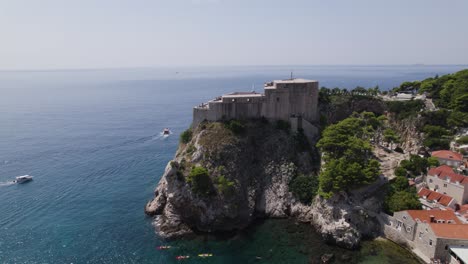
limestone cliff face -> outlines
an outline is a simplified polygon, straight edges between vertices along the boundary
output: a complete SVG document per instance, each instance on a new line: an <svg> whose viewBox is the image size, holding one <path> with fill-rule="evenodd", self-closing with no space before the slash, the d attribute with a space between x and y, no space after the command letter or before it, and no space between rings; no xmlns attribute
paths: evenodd
<svg viewBox="0 0 468 264"><path fill-rule="evenodd" d="M401 143L400 145L405 152L406 153L412 153L414 154L418 152L421 147L423 147L423 133L419 132L421 131L422 123L424 122L421 118L417 117L408 118L403 120L399 120L394 117L394 115L389 115L389 120L390 124L400 137Z"/></svg>
<svg viewBox="0 0 468 264"><path fill-rule="evenodd" d="M379 115L385 112L386 107L383 101L377 98L369 97L352 97L345 95L341 96L335 96L334 102L320 102L319 105L320 112L323 117L325 117L328 123L335 123L344 119L350 116L354 112L360 112L364 111L373 112Z"/></svg>
<svg viewBox="0 0 468 264"><path fill-rule="evenodd" d="M257 217L287 217L290 213L290 208L294 200L289 190L288 185L291 179L299 173L310 173L315 169L312 155L300 152L302 147L294 136L284 130L278 129L272 125L259 121L247 123L244 132L239 135L235 134L220 123L210 123L202 125L195 129L192 139L189 143L180 145L174 160L169 163L155 192L155 198L146 205L146 213L155 216L155 226L160 236L168 238L189 234L194 231L212 232L217 231L230 231L245 228ZM213 191L208 195L197 194L187 180L190 170L194 166L202 166L208 170L213 187ZM230 192L222 192L218 185L221 176L235 184Z"/></svg>
<svg viewBox="0 0 468 264"><path fill-rule="evenodd" d="M379 226L373 215L377 214L380 208L380 202L361 193L355 195L339 194L328 200L316 197L311 205L304 205L297 201L289 190L289 184L292 178L299 174L315 174L319 164L318 158L303 150L302 142L293 135L272 125L259 122L247 122L245 131L238 136L219 123L202 124L195 129L192 140L188 143L180 145L174 160L169 163L155 191L155 198L146 205L145 212L155 217L154 225L158 234L164 238L173 238L190 234L197 231L207 232L224 231L233 231L245 228L257 217L291 217L303 222L312 224L325 240L349 248L357 247L362 237L378 235ZM196 194L187 179L192 166L202 166L208 170L214 191L209 195ZM217 184L220 176L234 182L234 190L229 193L223 193Z"/></svg>
<svg viewBox="0 0 468 264"><path fill-rule="evenodd" d="M299 221L307 223L311 223L322 236L325 241L347 248L354 248L358 247L362 238L370 238L378 236L380 233L381 227L378 220L378 214L381 208L382 200L366 193L365 189L358 192L348 194L344 192L335 195L330 199L324 199L319 196L316 197L310 206L303 205L299 203L293 205L291 211L291 215Z"/></svg>

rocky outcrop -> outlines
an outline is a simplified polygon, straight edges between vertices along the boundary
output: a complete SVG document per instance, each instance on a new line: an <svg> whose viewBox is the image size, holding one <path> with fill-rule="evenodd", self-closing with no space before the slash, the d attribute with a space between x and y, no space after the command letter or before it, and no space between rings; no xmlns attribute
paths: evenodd
<svg viewBox="0 0 468 264"><path fill-rule="evenodd" d="M157 231L162 237L169 238L185 235L193 231L213 232L218 231L230 231L246 228L256 217L288 217L293 199L288 187L289 183L294 176L300 173L310 173L314 166L311 154L304 156L299 149L304 147L299 145L296 137L289 132L259 121L247 123L243 132L236 134L228 129L221 123L210 123L199 126L194 132L193 138L189 143L180 145L174 160L169 163L155 191L155 198L147 204L145 210L148 215L155 216L155 226ZM208 170L212 188L211 193L202 195L195 191L189 179L190 170L195 166L200 166ZM219 186L221 177L233 183L232 190L226 191Z"/></svg>
<svg viewBox="0 0 468 264"><path fill-rule="evenodd" d="M245 123L245 128L236 134L221 123L210 123L201 125L193 131L193 138L186 144L181 144L174 159L168 165L155 191L155 198L147 203L145 210L147 214L155 217L154 225L158 234L164 238L173 238L190 235L197 231L206 232L233 231L245 228L258 217L272 217L276 218L293 217L299 221L312 224L322 235L325 240L347 248L355 248L363 237L376 235L378 228L374 223L373 215L379 212L380 204L371 198L363 200L363 194L357 195L339 194L328 200L317 197L311 205L305 205L297 201L289 189L290 181L299 174L315 174L319 166L318 157L310 154L310 148L305 148L299 137L283 129L278 129L274 125L259 121ZM197 193L189 179L190 171L194 166L200 166L207 169L212 190L207 194ZM219 186L221 177L234 184L229 192Z"/></svg>
<svg viewBox="0 0 468 264"><path fill-rule="evenodd" d="M311 206L296 204L292 207L292 215L302 222L310 222L322 236L325 241L347 248L355 248L359 246L360 242L363 237L376 237L380 232L380 225L377 218L381 205L380 201L376 198L362 198L362 195L351 195L343 192L333 196L331 199L324 199L318 196L314 200Z"/></svg>

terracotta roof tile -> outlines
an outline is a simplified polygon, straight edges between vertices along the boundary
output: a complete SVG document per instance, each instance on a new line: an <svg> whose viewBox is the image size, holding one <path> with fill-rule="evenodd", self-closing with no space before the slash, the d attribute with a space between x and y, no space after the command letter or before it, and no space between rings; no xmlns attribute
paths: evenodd
<svg viewBox="0 0 468 264"><path fill-rule="evenodd" d="M428 174L432 176L436 176L441 179L443 180L450 179L450 182L458 182L464 184L468 184L468 177L460 174L455 173L452 168L446 165L443 165L436 168L433 168L429 170Z"/></svg>
<svg viewBox="0 0 468 264"><path fill-rule="evenodd" d="M428 173L432 174L432 175L436 174L440 174L441 172L450 173L454 173L453 169L450 166L446 165L442 165L440 166L435 168L431 168Z"/></svg>
<svg viewBox="0 0 468 264"><path fill-rule="evenodd" d="M418 193L418 196L421 198L431 201L435 201L445 206L448 206L453 199L451 196L445 195L425 188L421 188Z"/></svg>
<svg viewBox="0 0 468 264"><path fill-rule="evenodd" d="M436 235L436 236L445 238L462 239L468 239L468 225L464 224L447 224L431 223L430 226L433 231Z"/></svg>
<svg viewBox="0 0 468 264"><path fill-rule="evenodd" d="M441 150L439 151L435 151L431 153L431 156L444 159L459 161L461 161L463 160L463 156L459 153L447 150Z"/></svg>
<svg viewBox="0 0 468 264"><path fill-rule="evenodd" d="M461 224L460 220L459 220L452 210L407 210L406 212L415 220L420 220L418 221L430 223L431 219L430 221L431 216L434 216L434 220L436 221L438 220L442 220L446 221L451 220L456 224Z"/></svg>

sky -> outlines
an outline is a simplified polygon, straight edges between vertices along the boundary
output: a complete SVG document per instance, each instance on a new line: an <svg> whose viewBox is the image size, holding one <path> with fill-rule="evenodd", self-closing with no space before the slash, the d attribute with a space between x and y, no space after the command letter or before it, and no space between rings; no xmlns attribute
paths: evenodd
<svg viewBox="0 0 468 264"><path fill-rule="evenodd" d="M0 70L37 69L63 69L186 66L241 65L295 65L432 64L468 64L468 0L391 0L198 0L0 0Z"/></svg>

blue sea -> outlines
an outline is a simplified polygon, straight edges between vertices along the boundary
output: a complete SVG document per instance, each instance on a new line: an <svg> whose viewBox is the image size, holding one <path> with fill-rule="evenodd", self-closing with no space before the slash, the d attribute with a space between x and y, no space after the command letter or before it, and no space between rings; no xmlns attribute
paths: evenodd
<svg viewBox="0 0 468 264"><path fill-rule="evenodd" d="M360 251L349 252L324 244L310 227L283 220L266 220L237 235L225 238L202 236L189 240L163 241L155 234L149 217L145 216L143 209L146 203L150 199L168 161L173 157L177 147L179 134L190 125L193 106L223 93L234 91L262 90L263 83L271 80L288 78L292 70L297 77L319 80L321 86L347 88L358 86L371 87L378 85L382 89L388 89L408 80L418 80L457 71L468 66L420 66L286 66L110 69L97 70L29 71L0 71L0 263L285 263L307 263L326 252L350 254L355 263L396 263L402 253L388 253L373 242L366 242ZM26 174L34 176L34 181L20 185L10 183L17 176ZM161 136L161 132L166 126L174 132L167 138ZM195 256L200 253L213 253L214 257L203 259ZM191 255L189 260L175 261L176 255ZM170 250L156 250L159 245L172 245Z"/></svg>

